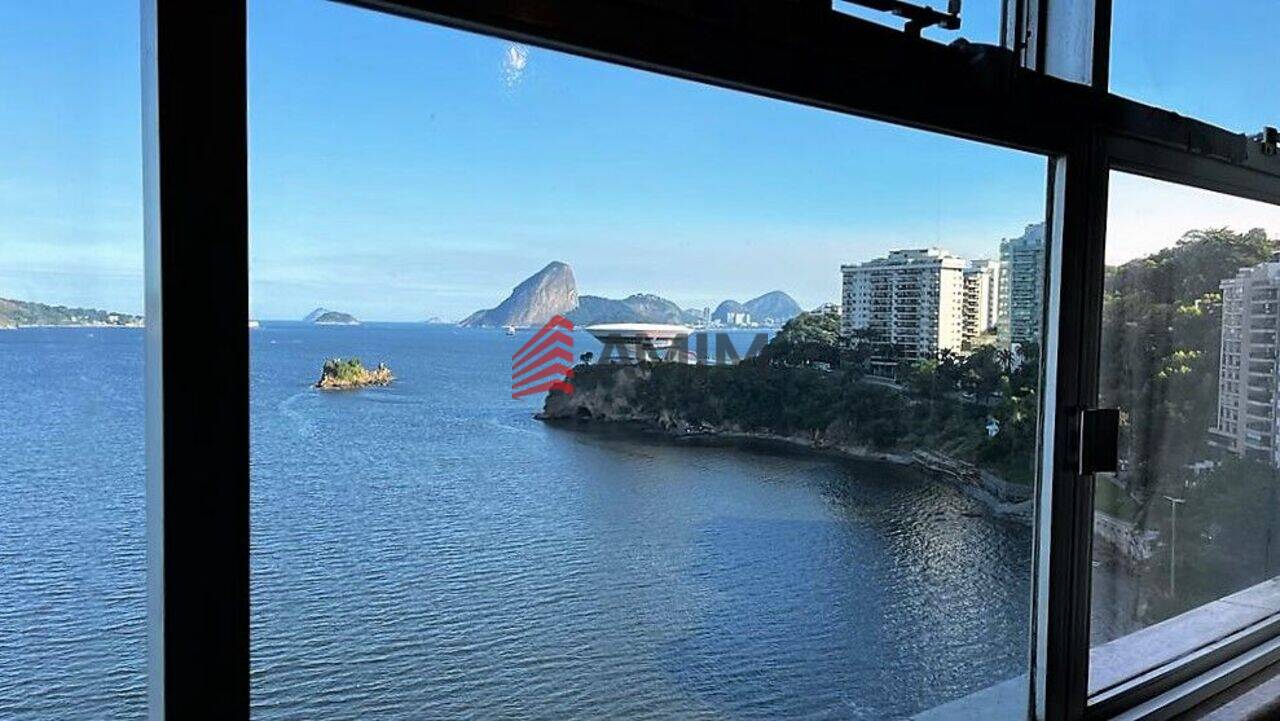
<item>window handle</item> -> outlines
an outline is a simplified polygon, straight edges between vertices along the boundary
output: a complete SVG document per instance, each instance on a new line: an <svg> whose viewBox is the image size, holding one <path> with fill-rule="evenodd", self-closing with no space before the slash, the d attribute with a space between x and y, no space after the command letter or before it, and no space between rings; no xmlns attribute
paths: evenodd
<svg viewBox="0 0 1280 721"><path fill-rule="evenodd" d="M1080 431L1079 448L1079 475L1099 473L1114 473L1118 471L1119 461L1119 451L1118 447L1120 414L1117 408L1107 409L1087 409L1082 411L1079 424Z"/></svg>

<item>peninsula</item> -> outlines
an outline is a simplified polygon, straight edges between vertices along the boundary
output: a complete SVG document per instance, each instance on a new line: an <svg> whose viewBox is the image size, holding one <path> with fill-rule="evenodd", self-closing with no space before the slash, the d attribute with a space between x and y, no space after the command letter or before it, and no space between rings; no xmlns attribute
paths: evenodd
<svg viewBox="0 0 1280 721"><path fill-rule="evenodd" d="M804 313L789 321L758 355L728 366L674 362L584 363L574 369L572 394L551 390L538 419L576 430L632 429L689 443L782 443L846 457L913 465L941 480L953 482L1003 516L1028 522L1034 467L1037 364L1030 346L1023 350L1029 360L1017 369L1001 365L991 346L963 358L947 355L942 361L904 368L894 380L869 375L867 349L842 344L839 334L839 316L830 312Z"/></svg>
<svg viewBox="0 0 1280 721"><path fill-rule="evenodd" d="M142 316L86 308L78 308L0 298L0 329L39 326L74 327L143 327L143 320Z"/></svg>

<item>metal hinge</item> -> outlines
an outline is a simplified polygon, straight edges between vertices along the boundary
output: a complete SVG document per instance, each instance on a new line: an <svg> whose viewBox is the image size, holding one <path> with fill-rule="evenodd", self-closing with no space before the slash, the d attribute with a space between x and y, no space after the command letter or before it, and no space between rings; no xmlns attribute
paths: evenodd
<svg viewBox="0 0 1280 721"><path fill-rule="evenodd" d="M1118 409L1087 409L1080 412L1079 425L1080 433L1078 449L1078 473L1082 475L1117 472L1119 464L1119 430L1120 414Z"/></svg>

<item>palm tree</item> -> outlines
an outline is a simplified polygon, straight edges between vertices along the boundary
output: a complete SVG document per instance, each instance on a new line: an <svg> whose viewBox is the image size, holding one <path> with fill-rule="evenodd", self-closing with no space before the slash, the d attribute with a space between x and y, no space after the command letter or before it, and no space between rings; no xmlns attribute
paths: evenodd
<svg viewBox="0 0 1280 721"><path fill-rule="evenodd" d="M997 361L1001 368L1006 374L1012 372L1015 356L1011 349L1003 348L996 352Z"/></svg>

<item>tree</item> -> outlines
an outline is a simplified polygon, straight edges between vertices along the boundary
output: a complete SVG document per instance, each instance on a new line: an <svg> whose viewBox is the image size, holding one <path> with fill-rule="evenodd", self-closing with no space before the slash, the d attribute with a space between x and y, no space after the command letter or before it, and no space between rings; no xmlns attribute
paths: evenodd
<svg viewBox="0 0 1280 721"><path fill-rule="evenodd" d="M963 376L961 382L962 389L977 396L985 398L994 395L1000 386L1000 380L1004 371L999 356L1003 351L991 346L983 346L971 353L963 362Z"/></svg>
<svg viewBox="0 0 1280 721"><path fill-rule="evenodd" d="M827 312L805 312L788 321L775 337L771 339L760 354L761 362L772 365L787 366L804 366L819 362L835 366L841 362L840 318L838 314Z"/></svg>
<svg viewBox="0 0 1280 721"><path fill-rule="evenodd" d="M1010 348L1002 348L996 351L996 359L1000 367L1006 374L1012 372L1016 356Z"/></svg>
<svg viewBox="0 0 1280 721"><path fill-rule="evenodd" d="M1222 311L1219 283L1245 268L1270 259L1275 244L1259 228L1239 234L1222 228L1190 231L1174 245L1152 255L1106 269L1099 400L1105 405L1123 410L1120 449L1128 470L1124 477L1132 495L1139 499L1138 516L1148 515L1145 507L1163 494L1161 489L1179 481L1186 465L1206 457L1205 430L1216 423Z"/></svg>

